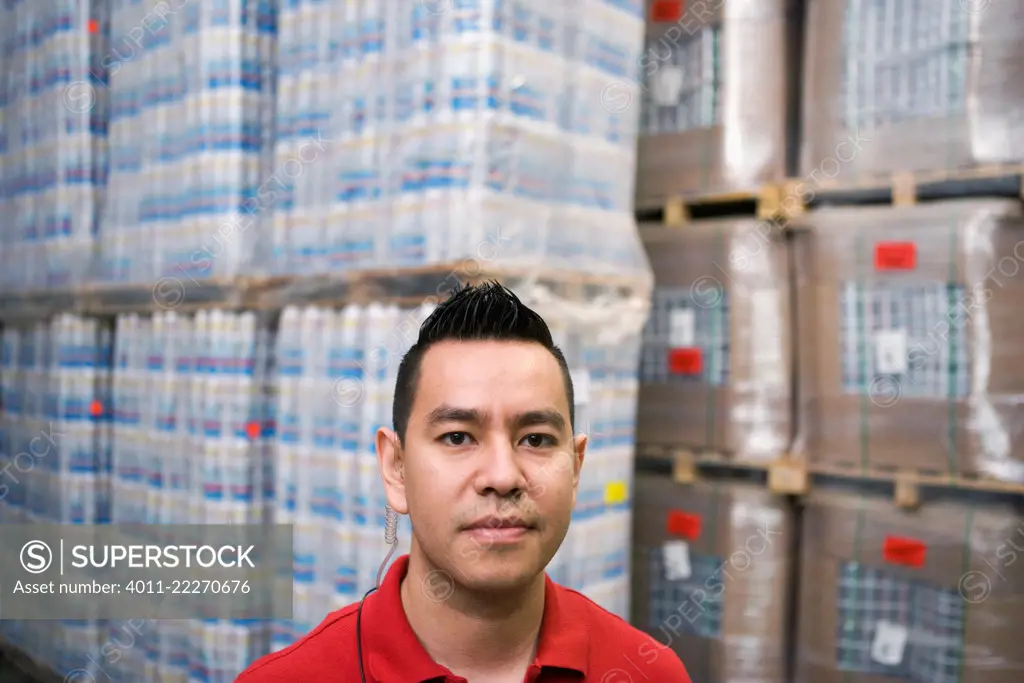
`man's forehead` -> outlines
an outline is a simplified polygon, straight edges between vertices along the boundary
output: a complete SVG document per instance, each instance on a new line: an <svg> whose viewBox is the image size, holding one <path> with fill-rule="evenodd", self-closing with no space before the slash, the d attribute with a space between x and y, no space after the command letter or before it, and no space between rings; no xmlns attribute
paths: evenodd
<svg viewBox="0 0 1024 683"><path fill-rule="evenodd" d="M446 341L428 349L422 360L412 412L424 416L444 405L461 409L500 413L503 420L510 414L553 408L563 414L568 409L563 379L558 362L548 350L536 343L497 341Z"/></svg>
<svg viewBox="0 0 1024 683"><path fill-rule="evenodd" d="M558 363L553 354L537 342L514 340L445 340L431 345L424 354L421 363L421 372L439 368L452 363L479 363L495 370L527 370L535 369L542 372L558 371Z"/></svg>

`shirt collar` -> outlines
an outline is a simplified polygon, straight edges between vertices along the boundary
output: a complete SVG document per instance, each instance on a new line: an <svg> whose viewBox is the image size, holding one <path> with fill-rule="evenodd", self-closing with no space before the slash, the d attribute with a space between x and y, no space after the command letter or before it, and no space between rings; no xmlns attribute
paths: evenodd
<svg viewBox="0 0 1024 683"><path fill-rule="evenodd" d="M405 555L395 560L385 577L379 590L365 600L362 618L362 635L368 672L380 683L423 683L443 680L451 674L446 668L434 662L419 642L408 621L401 600L400 587L408 569L409 556ZM565 590L545 575L545 604L537 655L534 664L542 668L551 667L576 671L586 676L589 654L589 636L585 615L578 610L573 610Z"/></svg>
<svg viewBox="0 0 1024 683"><path fill-rule="evenodd" d="M408 568L408 555L404 555L395 560L385 576L378 591L365 601L363 637L366 661L374 679L383 683L423 683L427 681L444 680L449 673L446 668L434 662L419 642L408 621L401 600L400 587Z"/></svg>
<svg viewBox="0 0 1024 683"><path fill-rule="evenodd" d="M534 662L542 668L551 667L576 671L586 677L589 657L589 624L585 611L573 605L570 591L556 584L545 574L545 608L539 640L538 654Z"/></svg>

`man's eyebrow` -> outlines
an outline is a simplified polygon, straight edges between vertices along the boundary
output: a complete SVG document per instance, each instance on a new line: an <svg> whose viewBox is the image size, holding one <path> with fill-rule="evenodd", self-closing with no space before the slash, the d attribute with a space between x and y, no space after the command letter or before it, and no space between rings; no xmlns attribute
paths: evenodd
<svg viewBox="0 0 1024 683"><path fill-rule="evenodd" d="M549 426L558 431L564 430L566 423L565 419L558 411L551 409L540 409L522 413L514 417L511 424L518 429L533 426L540 426L544 425Z"/></svg>
<svg viewBox="0 0 1024 683"><path fill-rule="evenodd" d="M454 422L480 425L487 421L487 415L480 410L469 408L462 408L446 405L441 405L430 412L426 417L427 424L433 425ZM549 426L558 431L562 431L567 424L565 418L555 409L539 409L521 413L513 417L510 421L511 426L516 429L522 429L527 427L544 425Z"/></svg>
<svg viewBox="0 0 1024 683"><path fill-rule="evenodd" d="M459 422L466 423L481 424L485 421L485 417L482 412L476 409L462 408L446 405L441 405L430 412L426 417L427 424L434 425L447 422Z"/></svg>

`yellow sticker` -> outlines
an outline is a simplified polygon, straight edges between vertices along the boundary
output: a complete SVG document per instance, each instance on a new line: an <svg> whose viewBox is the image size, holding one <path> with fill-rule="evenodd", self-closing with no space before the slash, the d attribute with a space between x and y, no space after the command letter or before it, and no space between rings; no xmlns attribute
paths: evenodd
<svg viewBox="0 0 1024 683"><path fill-rule="evenodd" d="M616 481L607 484L605 490L605 503L609 505L614 505L622 503L626 501L628 497L627 484L623 481Z"/></svg>

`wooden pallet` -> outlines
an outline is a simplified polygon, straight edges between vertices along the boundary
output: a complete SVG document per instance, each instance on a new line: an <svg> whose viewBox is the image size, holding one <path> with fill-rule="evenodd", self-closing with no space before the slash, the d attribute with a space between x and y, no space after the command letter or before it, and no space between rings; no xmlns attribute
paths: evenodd
<svg viewBox="0 0 1024 683"><path fill-rule="evenodd" d="M1007 482L988 477L946 473L938 470L910 470L891 468L864 468L852 465L848 466L829 464L813 464L810 469L813 479L820 479L828 477L843 481L884 483L892 486L894 499L897 505L906 509L916 508L922 501L922 492L926 489L955 490L1024 496L1024 483Z"/></svg>
<svg viewBox="0 0 1024 683"><path fill-rule="evenodd" d="M791 182L765 185L755 190L712 193L700 193L674 196L667 199L660 205L639 208L635 211L638 222L651 222L674 226L680 226L704 218L733 217L749 216L764 220L786 219L803 212L804 206L802 200L786 201L787 196L797 197Z"/></svg>
<svg viewBox="0 0 1024 683"><path fill-rule="evenodd" d="M154 313L173 310L185 313L214 308L274 311L290 304L338 305L379 301L401 305L412 305L443 300L459 285L495 279L514 287L540 283L554 295L584 302L602 294L626 298L650 296L650 279L620 275L547 269L536 271L522 267L489 267L468 259L451 263L412 268L386 268L308 277L243 277L203 281L182 277L164 277L153 283L134 285L91 285L75 289L25 293L0 299L0 321L46 318L64 312L101 316L135 312Z"/></svg>
<svg viewBox="0 0 1024 683"><path fill-rule="evenodd" d="M847 180L809 178L792 180L787 183L791 196L803 197L804 209L827 205L873 205L911 206L924 202L983 197L1024 198L1024 165L1008 164L922 171L914 171L869 175Z"/></svg>
<svg viewBox="0 0 1024 683"><path fill-rule="evenodd" d="M627 298L635 296L647 297L651 286L649 281L629 276L548 269L537 271L520 267L487 267L468 259L429 267L376 269L352 273L298 278L265 288L253 304L253 308L278 309L287 304L296 302L327 305L381 301L403 305L437 302L446 298L459 286L497 279L513 288L528 284L541 284L555 295L583 302L601 293Z"/></svg>
<svg viewBox="0 0 1024 683"><path fill-rule="evenodd" d="M221 278L205 280L196 280L184 277L162 277L155 282L136 285L90 285L81 289L81 310L90 315L106 316L132 312L153 312L170 311L189 312L211 307L234 309L244 307L248 293L243 282L233 278Z"/></svg>
<svg viewBox="0 0 1024 683"><path fill-rule="evenodd" d="M771 492L781 495L800 495L808 491L808 480L806 468L801 461L784 456L770 461L754 461L737 459L716 451L703 451L671 446L643 446L638 449L638 458L655 460L670 463L673 480L681 484L690 484L700 480L715 478L723 472L738 471L760 473Z"/></svg>
<svg viewBox="0 0 1024 683"><path fill-rule="evenodd" d="M904 509L915 509L920 505L927 490L977 492L1024 497L1024 483L1014 483L984 477L954 476L938 471L921 471L877 468L869 469L810 463L804 457L784 456L772 461L752 461L738 460L720 452L695 450L683 447L643 445L637 448L638 460L646 459L670 463L672 477L677 483L688 484L701 480L720 478L724 472L760 472L770 490L781 495L801 496L830 481L850 485L867 484L882 485L890 487L895 504Z"/></svg>
<svg viewBox="0 0 1024 683"><path fill-rule="evenodd" d="M91 284L76 288L25 292L0 297L0 321L38 320L63 313L102 316L135 312L155 312L173 310L185 312L211 307L238 308L245 306L244 288L237 280L229 279L202 281L191 281L187 278L164 277L152 283L140 284Z"/></svg>

